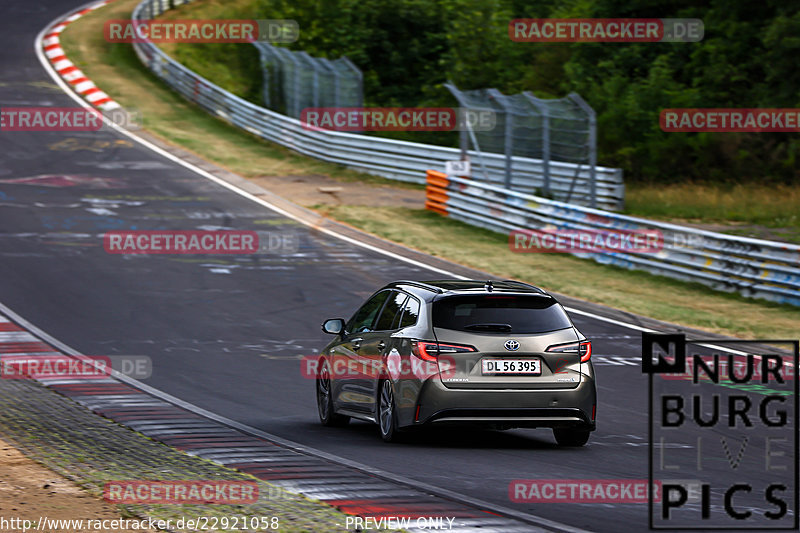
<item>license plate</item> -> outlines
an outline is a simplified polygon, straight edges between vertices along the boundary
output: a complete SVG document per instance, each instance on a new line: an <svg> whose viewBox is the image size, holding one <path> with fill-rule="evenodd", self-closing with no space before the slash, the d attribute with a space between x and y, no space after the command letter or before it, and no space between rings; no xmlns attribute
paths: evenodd
<svg viewBox="0 0 800 533"><path fill-rule="evenodd" d="M541 360L537 358L532 359L482 359L482 375L497 374L510 374L537 375L541 375Z"/></svg>

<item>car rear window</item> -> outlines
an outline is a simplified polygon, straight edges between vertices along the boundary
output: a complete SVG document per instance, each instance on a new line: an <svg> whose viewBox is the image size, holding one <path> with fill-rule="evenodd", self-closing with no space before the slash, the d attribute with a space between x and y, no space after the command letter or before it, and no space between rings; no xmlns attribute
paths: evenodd
<svg viewBox="0 0 800 533"><path fill-rule="evenodd" d="M532 296L490 295L479 296L451 296L435 301L433 305L433 326L437 328L484 333L540 333L572 327L571 322L560 304L550 297Z"/></svg>

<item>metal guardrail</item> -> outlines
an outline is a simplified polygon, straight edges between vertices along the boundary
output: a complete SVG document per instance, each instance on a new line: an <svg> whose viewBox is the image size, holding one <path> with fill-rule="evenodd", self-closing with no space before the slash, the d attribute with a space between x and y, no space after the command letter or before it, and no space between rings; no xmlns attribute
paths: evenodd
<svg viewBox="0 0 800 533"><path fill-rule="evenodd" d="M662 233L664 246L658 253L576 253L572 255L589 258L601 263L641 270L687 281L699 282L716 289L768 300L800 306L800 245L796 245L723 234L617 214L545 199L464 178L450 177L430 169L427 173L426 208L470 224L507 234L514 230L547 229L596 230L657 230Z"/></svg>
<svg viewBox="0 0 800 533"><path fill-rule="evenodd" d="M224 90L179 64L153 44L144 42L133 45L140 60L157 76L186 98L213 114L259 137L287 147L302 154L371 174L403 181L423 183L425 170L432 168L443 169L446 161L460 160L461 156L459 149L332 131L313 131L302 127L300 121L250 103ZM571 193L571 202L584 205L590 202L591 169L586 165L549 161L549 191L557 198L567 198ZM621 169L595 167L597 207L614 210L623 208L624 186ZM530 193L544 187L543 160L514 156L511 186L516 190ZM149 20L174 7L191 2L193 0L144 0L133 9L133 20ZM481 158L487 173L485 177L489 183L503 183L505 179L505 155L469 151L468 155L474 160Z"/></svg>

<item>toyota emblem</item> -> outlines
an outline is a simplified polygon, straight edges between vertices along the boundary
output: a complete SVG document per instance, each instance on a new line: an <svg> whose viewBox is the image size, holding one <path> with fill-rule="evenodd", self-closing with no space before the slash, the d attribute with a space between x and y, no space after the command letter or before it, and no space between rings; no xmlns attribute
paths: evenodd
<svg viewBox="0 0 800 533"><path fill-rule="evenodd" d="M504 344L505 349L511 351L516 351L520 348L520 344L518 341L514 340L507 340Z"/></svg>

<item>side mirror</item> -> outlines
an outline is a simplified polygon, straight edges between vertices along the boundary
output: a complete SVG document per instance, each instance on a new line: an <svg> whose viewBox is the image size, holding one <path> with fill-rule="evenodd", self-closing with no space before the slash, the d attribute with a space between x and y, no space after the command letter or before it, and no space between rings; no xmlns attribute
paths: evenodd
<svg viewBox="0 0 800 533"><path fill-rule="evenodd" d="M344 330L345 322L342 318L327 319L322 325L322 331L326 333L336 335L342 333Z"/></svg>

